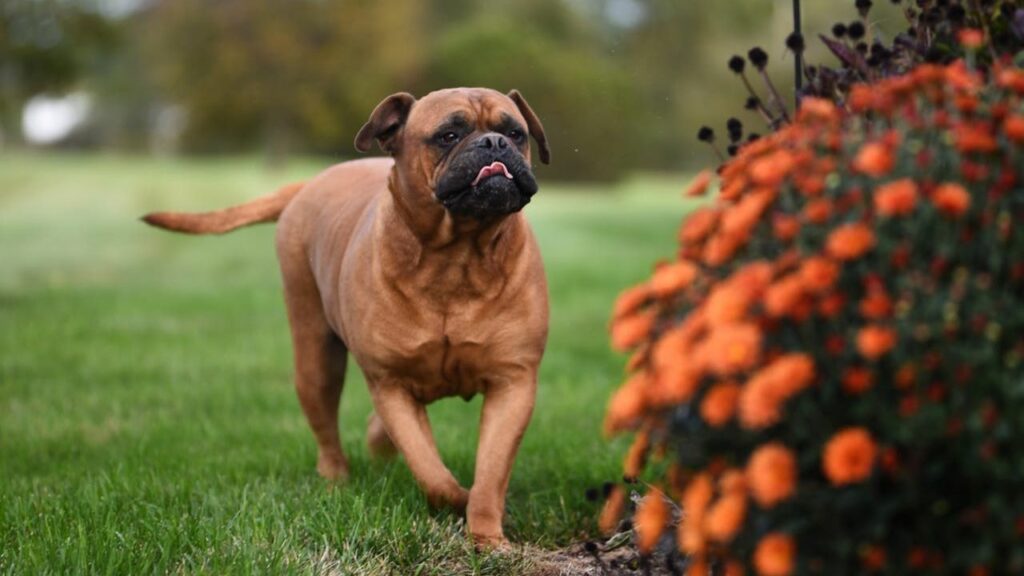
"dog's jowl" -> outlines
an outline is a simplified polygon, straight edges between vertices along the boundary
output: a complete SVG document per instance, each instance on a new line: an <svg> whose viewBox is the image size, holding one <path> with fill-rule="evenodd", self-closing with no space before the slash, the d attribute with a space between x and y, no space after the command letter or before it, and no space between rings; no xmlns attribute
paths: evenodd
<svg viewBox="0 0 1024 576"><path fill-rule="evenodd" d="M337 415L349 353L364 371L374 406L367 433L370 452L380 456L400 452L431 503L466 511L469 532L480 546L505 545L502 527L505 497L513 461L534 406L538 367L545 347L548 319L546 280L537 244L521 211L539 190L531 168L529 136L536 141L540 160L547 164L550 155L541 123L520 93L458 88L434 92L418 100L404 92L387 97L377 106L354 140L356 148L365 152L376 142L390 157L338 163L313 179L239 206L202 214L156 213L144 217L149 224L176 231L197 234L223 233L252 223L277 221L276 242L293 345L296 392L318 444L317 471L328 479L344 479L349 466L341 447ZM448 396L470 397L478 393L485 395L472 488L462 487L441 460L425 409L427 403Z"/></svg>

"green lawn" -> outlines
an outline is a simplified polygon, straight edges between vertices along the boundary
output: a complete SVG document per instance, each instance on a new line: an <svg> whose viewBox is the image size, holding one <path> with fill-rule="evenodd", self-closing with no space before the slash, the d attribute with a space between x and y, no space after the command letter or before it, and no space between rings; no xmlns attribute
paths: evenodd
<svg viewBox="0 0 1024 576"><path fill-rule="evenodd" d="M507 534L527 552L503 556L473 554L454 515L430 511L402 461L371 462L363 443L370 400L354 363L342 402L341 434L353 468L350 483L332 490L315 475L315 446L292 389L289 343L270 225L243 230L224 237L192 238L157 231L138 223L137 216L154 209L200 209L218 207L270 191L283 182L312 176L325 165L311 161L295 162L282 172L267 172L255 159L163 160L109 156L0 154L0 573L159 573L504 574L528 571L538 549L554 549L591 532L598 504L585 501L584 490L618 476L624 443L601 438L600 425L606 399L621 377L623 360L608 350L605 325L612 301L620 289L646 276L654 259L672 255L676 227L687 206L678 196L685 177L635 179L615 188L545 186L527 210L540 240L549 276L552 300L551 331L535 415L517 460L508 498ZM465 485L471 484L479 403L452 399L434 404L431 414L444 459Z"/></svg>

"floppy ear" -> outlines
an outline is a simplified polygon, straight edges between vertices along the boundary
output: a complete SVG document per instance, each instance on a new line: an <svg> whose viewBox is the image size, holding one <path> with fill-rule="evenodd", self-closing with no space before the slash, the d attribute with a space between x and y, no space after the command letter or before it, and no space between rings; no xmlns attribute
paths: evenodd
<svg viewBox="0 0 1024 576"><path fill-rule="evenodd" d="M536 141L538 145L539 156L542 163L546 164L550 164L550 151L542 124L525 99L517 90L513 89L507 95L517 106L520 112L527 122L527 126L530 133Z"/></svg>
<svg viewBox="0 0 1024 576"><path fill-rule="evenodd" d="M356 136L354 143L356 149L361 152L368 152L375 139L384 152L393 153L395 146L395 138L407 119L410 110L416 100L411 94L400 92L387 97L376 106L369 119L362 127Z"/></svg>

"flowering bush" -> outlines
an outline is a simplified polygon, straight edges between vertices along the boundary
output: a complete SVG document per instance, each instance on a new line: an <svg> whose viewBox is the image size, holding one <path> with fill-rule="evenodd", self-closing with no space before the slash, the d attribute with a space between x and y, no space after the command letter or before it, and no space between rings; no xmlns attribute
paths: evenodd
<svg viewBox="0 0 1024 576"><path fill-rule="evenodd" d="M793 123L746 146L722 170L718 199L688 216L680 227L678 259L658 266L649 280L622 293L613 311L612 340L615 349L632 350L627 379L609 402L605 425L607 432L637 431L625 464L626 476L642 476L655 484L633 517L641 552L669 539L690 558L690 571L700 575L716 564L724 574L1024 574L1024 234L1015 225L1024 215L1024 70L994 67L985 80L960 61L946 67L922 65L908 74L852 89L845 111L824 100L806 99ZM661 491L681 502L682 520L675 531ZM624 499L617 488L605 508L603 524L612 522ZM705 171L689 192L703 195L713 177ZM648 454L660 455L665 464L647 466Z"/></svg>

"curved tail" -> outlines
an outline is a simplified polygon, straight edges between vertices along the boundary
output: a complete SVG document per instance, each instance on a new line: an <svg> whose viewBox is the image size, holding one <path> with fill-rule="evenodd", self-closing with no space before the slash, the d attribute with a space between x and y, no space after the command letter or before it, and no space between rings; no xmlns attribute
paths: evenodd
<svg viewBox="0 0 1024 576"><path fill-rule="evenodd" d="M272 193L242 204L214 211L201 213L157 212L148 214L141 219L150 225L172 231L191 234L222 234L252 224L276 221L292 198L304 187L304 181L287 185Z"/></svg>

